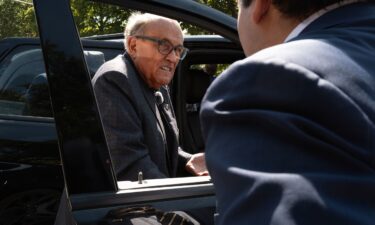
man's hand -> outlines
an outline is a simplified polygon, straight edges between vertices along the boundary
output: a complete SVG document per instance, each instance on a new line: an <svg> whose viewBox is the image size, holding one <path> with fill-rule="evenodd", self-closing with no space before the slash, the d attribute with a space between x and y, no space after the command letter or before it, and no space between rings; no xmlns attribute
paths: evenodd
<svg viewBox="0 0 375 225"><path fill-rule="evenodd" d="M188 171L193 174L199 176L205 176L209 175L206 165L205 160L205 154L203 153L197 153L196 155L195 153L187 163L185 167L187 171Z"/></svg>

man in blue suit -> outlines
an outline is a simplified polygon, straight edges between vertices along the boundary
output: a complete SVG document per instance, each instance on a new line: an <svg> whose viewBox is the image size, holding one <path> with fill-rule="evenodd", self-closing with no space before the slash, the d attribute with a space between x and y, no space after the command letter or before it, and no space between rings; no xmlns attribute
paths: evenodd
<svg viewBox="0 0 375 225"><path fill-rule="evenodd" d="M375 224L375 1L335 0L239 0L238 30L242 46L248 57L234 64L215 80L205 96L201 112L201 118L206 144L206 162L216 189L218 204L217 224L223 225L252 224L260 225L265 224L347 224Z"/></svg>

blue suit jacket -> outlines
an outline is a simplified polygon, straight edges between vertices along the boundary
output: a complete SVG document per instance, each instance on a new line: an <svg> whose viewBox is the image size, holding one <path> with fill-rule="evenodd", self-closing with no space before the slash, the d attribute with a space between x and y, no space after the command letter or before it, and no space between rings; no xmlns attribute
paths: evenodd
<svg viewBox="0 0 375 225"><path fill-rule="evenodd" d="M216 222L221 225L254 224L258 225L267 224L354 224L375 224L375 5L368 3L356 3L339 8L324 15L312 23L295 39L283 44L266 49L233 65L215 80L205 96L201 112L201 117L206 144L206 158L209 171L215 185L218 203L217 208L219 215Z"/></svg>

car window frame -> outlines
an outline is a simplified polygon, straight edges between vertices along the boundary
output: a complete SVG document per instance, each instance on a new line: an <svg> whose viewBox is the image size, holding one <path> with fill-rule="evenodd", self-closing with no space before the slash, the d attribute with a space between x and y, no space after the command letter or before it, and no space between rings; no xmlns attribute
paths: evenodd
<svg viewBox="0 0 375 225"><path fill-rule="evenodd" d="M41 38L41 43L46 66L48 81L53 90L51 94L53 108L55 116L56 125L65 179L69 196L73 197L83 194L96 192L121 194L123 190L119 190L113 169L99 114L87 69L82 52L82 44L75 26L73 17L67 1L63 0L58 0L53 3L41 0L34 0L34 4ZM70 57L75 59L75 66L79 73L80 79L85 80L85 94L89 93L88 98L90 104L86 104L86 109L92 109L90 117L91 123L95 123L95 141L91 136L89 142L95 146L95 150L91 153L95 154L96 160L85 160L85 165L91 168L95 166L102 165L102 171L105 171L100 176L78 179L74 171L84 167L82 165L78 168L72 165L70 157L72 146L67 147L67 141L66 137L68 132L65 124L67 115L63 115L59 110L70 104L58 100L62 96L61 91L56 88L59 82L64 83L68 83L67 79L59 77L59 71L53 70L60 64L52 58L58 54L65 60ZM139 3L138 1L128 0L121 1L103 0L102 2L114 4L144 11L155 11L158 9L164 9L158 14L181 20L184 15L188 15L186 21L199 26L204 21L204 26L211 29L220 27L220 34L238 44L238 37L235 25L235 19L211 8L204 6L192 1L180 1L185 4L178 4L174 8L170 5L164 10L169 1L157 0ZM65 49L63 44L67 40L62 40L53 32L71 33L70 42L70 47L75 49L69 51ZM200 9L195 11L198 13L194 15L188 13L188 9L197 9L198 6L210 10L208 14ZM64 18L64 24L56 20L51 21L47 21L46 18L53 14L58 19ZM194 185L199 186L198 178L189 179L192 183L189 187L194 189ZM212 183L207 180L205 188L210 189L209 193L213 193ZM109 184L102 187L92 188L93 185L100 182ZM221 25L220 18L227 18L227 24ZM181 186L181 183L175 182L171 187ZM80 152L78 159L84 159L84 155ZM149 8L150 4L157 4L158 6ZM77 141L81 141L83 137L75 137ZM215 15L220 15L219 19L214 20ZM70 144L74 143L74 138L70 140ZM79 126L72 122L72 126ZM196 191L193 195L200 195ZM208 18L209 24L204 18ZM158 191L155 186L154 191ZM183 195L187 193L179 192Z"/></svg>

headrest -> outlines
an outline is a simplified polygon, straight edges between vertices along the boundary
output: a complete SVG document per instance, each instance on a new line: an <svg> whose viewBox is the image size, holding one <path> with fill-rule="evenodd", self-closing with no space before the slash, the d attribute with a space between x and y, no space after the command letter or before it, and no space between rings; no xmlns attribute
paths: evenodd
<svg viewBox="0 0 375 225"><path fill-rule="evenodd" d="M186 102L189 103L200 103L205 93L211 82L211 76L207 73L202 70L198 69L189 69L186 76L186 81L187 87L186 85L187 95Z"/></svg>
<svg viewBox="0 0 375 225"><path fill-rule="evenodd" d="M40 74L35 76L31 82L31 83L24 96L25 102L25 107L23 111L23 115L35 116L48 117L52 117L52 111L49 94L48 91L48 87L46 73L42 73Z"/></svg>
<svg viewBox="0 0 375 225"><path fill-rule="evenodd" d="M101 65L105 62L105 58L103 53L99 51L84 51L84 54L87 65L89 69L90 76L92 77L96 72Z"/></svg>
<svg viewBox="0 0 375 225"><path fill-rule="evenodd" d="M29 50L13 56L12 61L12 68L15 67L19 67L19 65L23 65L31 61L43 60L42 55L41 49L32 49L34 50ZM105 62L105 58L103 53L99 51L84 51L84 55L87 65L89 69L89 73L93 76L100 66ZM11 70L11 68L10 68L6 70Z"/></svg>
<svg viewBox="0 0 375 225"><path fill-rule="evenodd" d="M97 69L105 62L105 58L103 53L99 51L84 51L84 55L88 66L90 70L96 72ZM18 54L12 57L12 62L19 61L18 65L19 64L24 64L27 63L23 61L30 60L28 61L42 60L42 54L41 49L33 49Z"/></svg>
<svg viewBox="0 0 375 225"><path fill-rule="evenodd" d="M30 49L32 50L27 50L23 52L17 54L13 56L12 57L11 61L14 62L21 59L22 60L34 61L37 60L42 60L42 54L41 49ZM23 62L22 62L20 63L25 63Z"/></svg>

